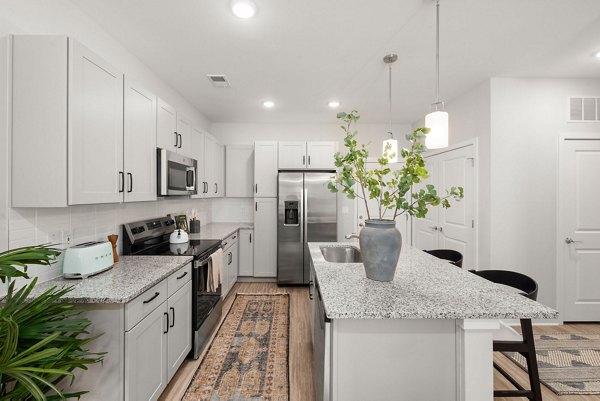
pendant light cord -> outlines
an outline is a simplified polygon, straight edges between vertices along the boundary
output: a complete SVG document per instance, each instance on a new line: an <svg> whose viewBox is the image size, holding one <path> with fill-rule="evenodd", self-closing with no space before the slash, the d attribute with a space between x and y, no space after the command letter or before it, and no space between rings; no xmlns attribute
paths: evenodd
<svg viewBox="0 0 600 401"><path fill-rule="evenodd" d="M440 79L439 66L439 9L440 5L439 4L439 0L436 0L436 103L439 103L439 83ZM437 106L436 109L437 111Z"/></svg>
<svg viewBox="0 0 600 401"><path fill-rule="evenodd" d="M392 127L392 66L390 62L389 67L389 130L390 138L393 138Z"/></svg>

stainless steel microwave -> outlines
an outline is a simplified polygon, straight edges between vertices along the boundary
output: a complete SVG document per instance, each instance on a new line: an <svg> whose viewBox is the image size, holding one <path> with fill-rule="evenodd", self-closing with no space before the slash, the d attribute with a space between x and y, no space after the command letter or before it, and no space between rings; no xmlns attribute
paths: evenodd
<svg viewBox="0 0 600 401"><path fill-rule="evenodd" d="M159 196L180 195L193 195L197 194L196 180L197 174L197 161L193 159L162 148L157 148L157 168L158 172L157 181L157 192Z"/></svg>

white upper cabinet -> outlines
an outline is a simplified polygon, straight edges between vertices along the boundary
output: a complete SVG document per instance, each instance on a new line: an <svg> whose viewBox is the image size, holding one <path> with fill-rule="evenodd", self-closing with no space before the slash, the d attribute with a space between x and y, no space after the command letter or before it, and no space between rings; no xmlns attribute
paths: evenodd
<svg viewBox="0 0 600 401"><path fill-rule="evenodd" d="M191 151L190 156L197 161L197 195L192 195L191 198L205 198L208 194L208 184L206 176L205 155L205 133L197 128L193 126L191 137Z"/></svg>
<svg viewBox="0 0 600 401"><path fill-rule="evenodd" d="M177 152L179 145L179 137L177 133L177 114L174 108L159 98L158 101L157 124L157 134L156 141L157 147L169 150L175 152Z"/></svg>
<svg viewBox="0 0 600 401"><path fill-rule="evenodd" d="M177 116L176 132L178 136L178 142L177 153L179 153L189 157L191 154L192 144L191 146L192 126L191 120L184 116L178 113Z"/></svg>
<svg viewBox="0 0 600 401"><path fill-rule="evenodd" d="M121 72L75 40L62 36L13 36L13 97L12 112L13 207L62 207L73 204L110 203L123 201L124 182L123 161L123 76Z"/></svg>
<svg viewBox="0 0 600 401"><path fill-rule="evenodd" d="M304 169L307 167L306 142L302 141L288 141L282 142L281 140L278 144L278 165L279 169Z"/></svg>
<svg viewBox="0 0 600 401"><path fill-rule="evenodd" d="M226 145L226 165L225 169L226 175L226 191L225 195L228 197L253 197L254 179L254 147L251 145Z"/></svg>
<svg viewBox="0 0 600 401"><path fill-rule="evenodd" d="M307 169L335 169L334 160L334 155L337 150L337 142L329 141L310 141L306 143L307 163Z"/></svg>
<svg viewBox="0 0 600 401"><path fill-rule="evenodd" d="M278 171L278 143L275 141L256 141L254 147L254 197L277 197Z"/></svg>
<svg viewBox="0 0 600 401"><path fill-rule="evenodd" d="M124 103L124 155L125 189L125 202L144 201L155 201L157 197L156 177L156 126L157 100L156 96L138 84L125 78Z"/></svg>
<svg viewBox="0 0 600 401"><path fill-rule="evenodd" d="M317 170L328 169L335 169L334 160L334 155L337 150L337 142L327 141L311 141L307 142L299 141L280 141L278 148L278 167L280 170L287 169L313 169Z"/></svg>
<svg viewBox="0 0 600 401"><path fill-rule="evenodd" d="M221 197L224 195L224 171L225 165L224 146L218 142L215 138L208 134L205 134L204 139L204 154L205 180L207 183L207 192L204 196L212 198Z"/></svg>
<svg viewBox="0 0 600 401"><path fill-rule="evenodd" d="M123 74L84 46L73 40L69 40L69 79L68 148L69 204L117 203L123 200L124 185L123 160Z"/></svg>

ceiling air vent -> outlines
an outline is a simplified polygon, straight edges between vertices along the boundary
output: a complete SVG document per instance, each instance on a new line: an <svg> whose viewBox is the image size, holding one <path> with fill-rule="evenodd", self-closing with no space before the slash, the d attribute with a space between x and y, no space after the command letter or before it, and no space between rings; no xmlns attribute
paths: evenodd
<svg viewBox="0 0 600 401"><path fill-rule="evenodd" d="M209 75L211 74L207 75L207 76L209 80L213 85L214 86L220 88L226 88L231 86L229 82L226 77L227 76L221 75Z"/></svg>
<svg viewBox="0 0 600 401"><path fill-rule="evenodd" d="M581 96L577 97L569 97L569 115L568 122L596 122L600 121L600 96L596 97L586 96L587 97Z"/></svg>

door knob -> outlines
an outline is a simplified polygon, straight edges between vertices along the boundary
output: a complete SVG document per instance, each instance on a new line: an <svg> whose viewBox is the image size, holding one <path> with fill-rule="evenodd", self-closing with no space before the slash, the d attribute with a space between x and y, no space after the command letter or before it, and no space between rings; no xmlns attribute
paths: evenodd
<svg viewBox="0 0 600 401"><path fill-rule="evenodd" d="M565 240L566 245L567 244L578 243L584 242L582 241L576 241L569 237L568 236Z"/></svg>

